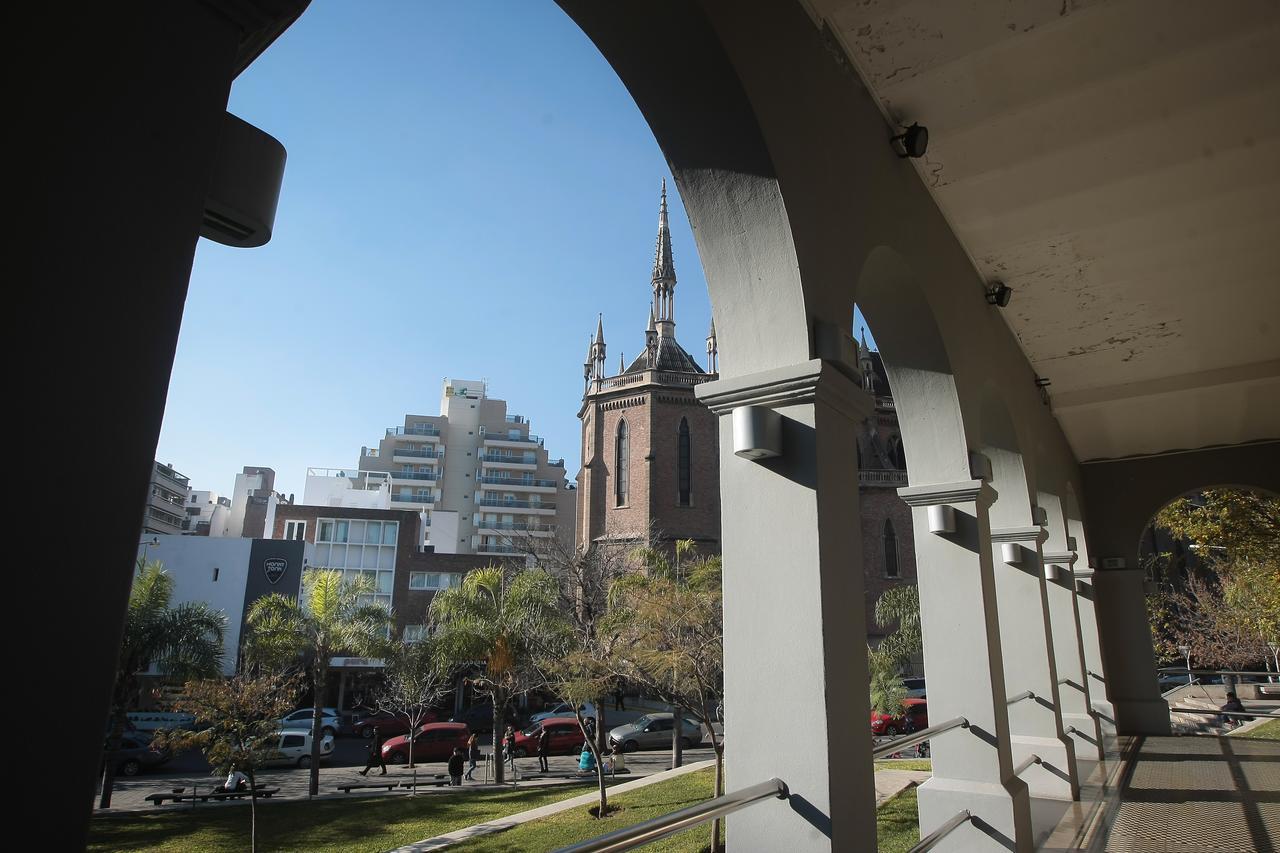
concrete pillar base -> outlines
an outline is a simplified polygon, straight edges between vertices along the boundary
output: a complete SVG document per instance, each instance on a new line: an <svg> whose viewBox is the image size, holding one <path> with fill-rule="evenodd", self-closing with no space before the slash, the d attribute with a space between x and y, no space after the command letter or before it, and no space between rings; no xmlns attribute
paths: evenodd
<svg viewBox="0 0 1280 853"><path fill-rule="evenodd" d="M1168 736L1170 732L1170 715L1168 703L1162 699L1153 700L1137 699L1113 699L1110 704L1114 711L1115 729L1118 734L1131 735Z"/></svg>
<svg viewBox="0 0 1280 853"><path fill-rule="evenodd" d="M1074 743L1077 757L1086 760L1104 760L1106 756L1102 731L1097 718L1088 714L1063 714L1062 718L1064 727L1073 727L1076 731L1067 735Z"/></svg>
<svg viewBox="0 0 1280 853"><path fill-rule="evenodd" d="M1033 765L1022 772L1019 777L1027 786L1031 796L1040 799L1079 800L1078 772L1073 742L1068 738L1051 738L1015 735L1011 739L1010 748L1015 767L1031 755L1035 755L1043 759L1041 764Z"/></svg>
<svg viewBox="0 0 1280 853"><path fill-rule="evenodd" d="M979 851L1027 853L1033 849L1029 794L1026 784L1015 778L1004 785L933 777L918 788L918 812L922 838L966 808L976 819L953 830L932 850L971 853Z"/></svg>

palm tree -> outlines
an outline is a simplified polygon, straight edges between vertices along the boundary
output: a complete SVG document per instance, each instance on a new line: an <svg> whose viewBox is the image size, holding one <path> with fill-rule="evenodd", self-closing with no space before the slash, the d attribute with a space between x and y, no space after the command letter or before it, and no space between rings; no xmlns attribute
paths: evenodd
<svg viewBox="0 0 1280 853"><path fill-rule="evenodd" d="M344 652L373 656L385 649L392 616L388 608L373 601L374 583L365 575L345 580L341 571L328 569L309 569L303 574L301 594L297 600L276 592L254 602L247 617L246 658L253 664L271 669L281 669L296 663L303 657L310 656L309 673L313 691L313 720L310 765L310 795L318 795L322 710L330 658Z"/></svg>
<svg viewBox="0 0 1280 853"><path fill-rule="evenodd" d="M557 610L558 584L546 570L531 569L510 573L495 565L468 572L461 586L439 591L430 604L429 615L442 656L456 666L482 660L486 667L483 675L471 680L475 687L492 699L496 783L502 784L505 770L498 754L499 739L509 701L539 683L535 662L565 640L569 629Z"/></svg>
<svg viewBox="0 0 1280 853"><path fill-rule="evenodd" d="M215 676L221 671L226 616L203 603L185 603L170 608L175 582L159 562L139 559L129 602L112 699L111 729L107 743L104 774L99 806L104 809L110 806L114 783L116 757L124 730L126 708L137 700L139 676L153 665L164 675L182 679Z"/></svg>

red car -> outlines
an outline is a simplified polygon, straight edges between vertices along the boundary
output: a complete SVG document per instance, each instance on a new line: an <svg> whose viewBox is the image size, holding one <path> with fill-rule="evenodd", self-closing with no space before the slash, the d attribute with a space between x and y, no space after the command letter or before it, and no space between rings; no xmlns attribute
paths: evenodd
<svg viewBox="0 0 1280 853"><path fill-rule="evenodd" d="M463 723L444 722L425 724L419 728L413 744L413 756L415 762L426 761L446 761L457 747L465 748L471 730ZM407 734L388 739L382 746L382 758L388 763L396 764L407 763L409 754L409 739Z"/></svg>
<svg viewBox="0 0 1280 853"><path fill-rule="evenodd" d="M404 714L392 714L385 712L378 712L355 719L352 726L357 735L367 739L372 737L374 728L378 728L384 738L405 734L409 732L409 720ZM438 715L432 711L426 711L418 724L435 723L438 719Z"/></svg>
<svg viewBox="0 0 1280 853"><path fill-rule="evenodd" d="M541 721L523 731L516 733L515 746L515 753L518 758L537 754L539 739L544 728L550 733L549 754L578 754L584 742L584 737L575 717L553 717Z"/></svg>
<svg viewBox="0 0 1280 853"><path fill-rule="evenodd" d="M901 733L917 731L928 727L927 708L926 700L910 698L903 700L903 713L896 716L891 716L875 712L871 714L871 730L873 735L895 736Z"/></svg>

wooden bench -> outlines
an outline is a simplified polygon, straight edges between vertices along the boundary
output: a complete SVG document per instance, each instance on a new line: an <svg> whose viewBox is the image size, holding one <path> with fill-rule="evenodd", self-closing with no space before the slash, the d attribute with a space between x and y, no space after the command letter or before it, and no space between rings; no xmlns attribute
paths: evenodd
<svg viewBox="0 0 1280 853"><path fill-rule="evenodd" d="M255 793L247 790L230 792L214 791L204 794L194 791L189 794L181 792L159 793L148 795L145 800L161 806L165 801L180 802L193 802L197 800L204 802L211 800L218 801L250 797ZM280 791L279 787L258 789L255 794L261 798L269 798Z"/></svg>

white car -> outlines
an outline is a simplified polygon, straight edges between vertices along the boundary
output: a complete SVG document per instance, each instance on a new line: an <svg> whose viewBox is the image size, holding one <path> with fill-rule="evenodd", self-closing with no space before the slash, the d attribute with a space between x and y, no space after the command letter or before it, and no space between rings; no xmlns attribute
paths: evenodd
<svg viewBox="0 0 1280 853"><path fill-rule="evenodd" d="M275 755L262 763L266 765L292 765L305 768L310 766L312 738L310 730L293 729L279 732ZM334 738L326 734L320 742L320 756L322 760L332 753L334 748Z"/></svg>
<svg viewBox="0 0 1280 853"><path fill-rule="evenodd" d="M303 708L290 713L280 720L280 725L282 729L304 730L311 731L314 712L314 708ZM321 731L322 735L336 738L341 726L341 720L336 710L332 708L322 708Z"/></svg>
<svg viewBox="0 0 1280 853"><path fill-rule="evenodd" d="M548 718L563 716L569 717L574 716L574 706L570 703L562 702L551 708L534 714L530 718L530 723L536 723ZM587 702L581 706L583 718L590 717L599 719L594 703Z"/></svg>

